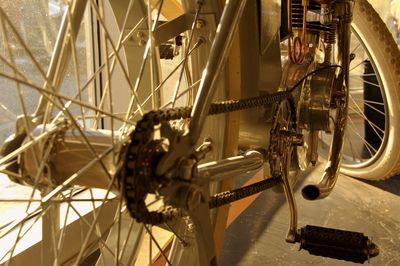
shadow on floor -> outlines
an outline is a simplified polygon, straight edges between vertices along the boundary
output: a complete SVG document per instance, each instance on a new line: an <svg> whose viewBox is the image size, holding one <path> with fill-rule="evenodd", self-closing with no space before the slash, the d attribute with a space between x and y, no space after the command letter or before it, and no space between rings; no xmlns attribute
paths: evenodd
<svg viewBox="0 0 400 266"><path fill-rule="evenodd" d="M362 181L370 185L381 189L388 192L392 193L392 194L400 196L400 175L396 175L398 176L391 177L390 179L379 181Z"/></svg>

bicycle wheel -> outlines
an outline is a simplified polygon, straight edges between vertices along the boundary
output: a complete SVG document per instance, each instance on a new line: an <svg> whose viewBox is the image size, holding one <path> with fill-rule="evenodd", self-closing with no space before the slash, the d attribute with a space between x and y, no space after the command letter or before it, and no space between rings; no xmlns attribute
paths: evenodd
<svg viewBox="0 0 400 266"><path fill-rule="evenodd" d="M163 230L148 225L136 223L129 215L124 203L123 188L116 175L120 162L122 144L127 141L136 123L147 111L173 107L192 105L220 15L220 6L212 0L199 7L195 1L70 1L64 2L37 0L36 6L22 1L3 1L0 5L0 76L3 92L0 97L0 109L5 119L1 123L2 130L0 168L2 180L8 177L14 182L3 181L4 193L0 203L3 211L11 214L3 221L0 234L0 263L15 265L35 264L48 265L91 263L125 265L152 263L158 252L168 260L163 248L173 235L190 227L190 218L177 219L176 226L162 224L165 229L160 235L156 231ZM203 135L215 140L215 150L208 160L221 158L228 147L224 141L225 129L229 124L225 116L208 119ZM172 249L170 253L191 253L178 261L183 265L193 265L196 261L196 244L179 235L175 236L190 247ZM149 208L164 206L163 198L153 194L145 198ZM226 99L224 71L215 100ZM185 129L187 121L182 120L170 126L179 130ZM176 8L184 9L186 15L174 17L179 14ZM144 249L139 246L148 247L148 254L141 258ZM159 240L161 234L166 240Z"/></svg>
<svg viewBox="0 0 400 266"><path fill-rule="evenodd" d="M350 92L348 121L344 146L344 154L341 171L347 175L359 178L373 180L386 179L400 172L400 144L396 139L400 132L400 118L398 114L400 110L400 53L398 48L387 28L371 5L366 0L359 0L355 2L352 26L352 52L354 57L350 66Z"/></svg>

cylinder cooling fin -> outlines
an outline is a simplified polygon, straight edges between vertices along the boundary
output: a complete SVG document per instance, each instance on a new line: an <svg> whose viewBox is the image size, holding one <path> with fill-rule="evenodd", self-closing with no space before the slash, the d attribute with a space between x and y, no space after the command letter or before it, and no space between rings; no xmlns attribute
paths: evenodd
<svg viewBox="0 0 400 266"><path fill-rule="evenodd" d="M301 31L303 28L304 6L304 2L308 2L307 8L307 12L306 27L307 31L311 33L323 33L323 42L333 43L335 42L336 30L336 23L331 19L334 12L335 0L327 1L317 1L291 0L291 11L292 31Z"/></svg>

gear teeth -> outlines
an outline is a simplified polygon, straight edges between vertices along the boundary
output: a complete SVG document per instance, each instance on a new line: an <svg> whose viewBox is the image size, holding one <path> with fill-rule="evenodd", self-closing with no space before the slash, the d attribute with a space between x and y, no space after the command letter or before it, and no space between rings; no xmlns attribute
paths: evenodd
<svg viewBox="0 0 400 266"><path fill-rule="evenodd" d="M120 182L124 184L124 193L130 215L139 222L155 225L169 221L182 215L180 210L171 206L165 206L159 210L155 211L150 211L145 204L145 199L148 193L152 193L151 186L141 185L144 182L148 183L149 179L156 178L149 175L148 171L140 171L136 168L141 167L139 162L146 145L153 140L154 126L174 120L185 119L190 118L192 107L179 107L167 109L151 111L143 115L142 119L137 122L135 129L131 136L131 141L124 154L125 161L121 169L118 174ZM209 115L219 114L252 108L265 106L281 100L291 98L291 91L286 91L264 96L240 100L215 103L211 104ZM246 197L254 192L263 190L271 186L270 184L261 184L256 188L249 188L241 190L228 192L225 196L219 195L213 197L214 203L210 203L210 207L216 207L238 199Z"/></svg>

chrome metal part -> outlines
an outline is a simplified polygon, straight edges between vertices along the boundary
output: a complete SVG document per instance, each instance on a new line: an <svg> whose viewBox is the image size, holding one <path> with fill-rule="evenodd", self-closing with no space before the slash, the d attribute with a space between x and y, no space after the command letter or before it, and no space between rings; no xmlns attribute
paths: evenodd
<svg viewBox="0 0 400 266"><path fill-rule="evenodd" d="M334 187L338 178L341 161L342 154L342 150L344 139L345 128L347 117L347 101L344 99L336 111L335 122L334 126L333 137L328 160L322 178L318 184L314 185L313 184L305 186L302 190L303 196L307 199L312 200L324 198L328 196Z"/></svg>
<svg viewBox="0 0 400 266"><path fill-rule="evenodd" d="M191 13L186 13L178 17L163 24L156 29L154 33L155 44L158 45L162 43L164 43L173 38L186 31L191 29L193 22L195 18L195 15Z"/></svg>
<svg viewBox="0 0 400 266"><path fill-rule="evenodd" d="M274 1L248 1L243 12L239 27L240 49L246 53L246 56L240 58L241 80L241 97L246 98L262 96L278 92L283 73L281 63L280 35L281 7L280 1L272 0ZM270 129L270 112L264 108L255 108L242 111L240 115L239 146L242 150L254 149L259 147L268 148L268 133ZM250 28L255 30L247 30ZM260 19L255 19L260 16Z"/></svg>
<svg viewBox="0 0 400 266"><path fill-rule="evenodd" d="M286 88L290 88L296 85L299 80L304 77L309 73L313 71L315 64L312 62L304 62L303 64L299 65L292 63L287 57L284 66L283 71L284 75L282 79L281 87ZM299 109L296 105L297 111L296 109L297 114L296 115L297 133L303 135L303 145L295 147L295 151L297 154L297 159L298 165L301 170L305 170L310 162L310 150L311 144L309 131L303 130L298 126L299 122ZM302 89L293 91L294 102L298 102L302 93Z"/></svg>
<svg viewBox="0 0 400 266"><path fill-rule="evenodd" d="M131 35L124 45L127 46L137 46L141 47L145 46L148 38L148 29L146 28L142 28L136 29L136 34L132 34L133 28L125 28L124 31L125 36Z"/></svg>
<svg viewBox="0 0 400 266"><path fill-rule="evenodd" d="M294 197L293 189L291 183L289 179L289 170L290 166L288 164L286 167L286 173L282 175L283 185L284 190L286 199L289 207L289 213L290 217L289 222L289 227L286 238L286 241L290 243L295 243L297 230L298 216L296 203Z"/></svg>
<svg viewBox="0 0 400 266"><path fill-rule="evenodd" d="M286 167L291 165L286 163L286 161L290 159L292 152L292 148L293 144L291 141L291 136L298 133L295 132L295 121L294 108L288 100L284 100L276 105L275 113L274 113L272 125L270 135L270 142L268 150L268 156L270 171L271 176L279 176L284 174L286 170L285 166Z"/></svg>
<svg viewBox="0 0 400 266"><path fill-rule="evenodd" d="M270 94L274 93L278 90L282 75L280 51L280 38L279 34L281 15L281 6L280 1L272 0L274 1L248 1L244 9L242 17L239 26L240 50L246 53L246 56L240 58L241 80L240 80L242 87L241 94L243 98L259 96L261 91ZM255 111L251 112L244 112L244 116L247 118L255 117ZM260 117L258 112L256 117ZM259 5L262 5L261 10Z"/></svg>
<svg viewBox="0 0 400 266"><path fill-rule="evenodd" d="M353 2L351 1L341 1L337 3L336 10L341 18L338 23L338 51L338 55L339 61L342 67L341 74L343 77L339 80L344 80L344 84L338 94L343 96L341 97L335 97L336 112L334 122L334 128L331 147L328 160L322 178L319 183L315 185L313 184L305 186L302 191L303 197L310 200L320 199L328 196L334 187L337 180L342 157L342 152L345 127L347 123L348 103L349 91L347 88L349 78L348 71L349 73L350 53L350 47L351 25Z"/></svg>
<svg viewBox="0 0 400 266"><path fill-rule="evenodd" d="M309 77L305 83L300 98L298 105L299 111L298 120L299 118L298 128L312 131L321 130L328 132L330 131L330 124L331 108L332 94L335 83L337 69L333 68L327 68Z"/></svg>
<svg viewBox="0 0 400 266"><path fill-rule="evenodd" d="M173 220L167 224L171 229L179 238L175 237L172 243L169 259L172 265L181 265L182 261L199 261L199 253L197 249L195 244L196 240L195 232L196 230L195 226L188 216L181 219Z"/></svg>
<svg viewBox="0 0 400 266"><path fill-rule="evenodd" d="M95 188L107 188L109 185L109 176L115 174L116 168L115 160L119 150L107 153L101 160L108 170L108 174L104 172L104 168L94 157L91 150L78 130L60 126L55 132L50 128L45 128L40 124L33 132L33 136L38 136L43 132L50 132L48 136L23 153L20 158L21 168L23 171L23 180L28 184L34 180L39 170L35 163L31 159L34 152L37 154L38 158L46 157L42 152L50 152L49 160L47 164L46 176L41 176L39 183L45 186L49 185L54 187L62 183L78 172L85 170L79 178L74 180L70 185L76 185L87 186ZM111 147L113 142L112 137L113 135L115 145L119 142L119 135L114 132L114 134L107 130L93 130L87 129L83 131L86 137L90 142L92 147L99 155L104 153ZM51 149L47 149L47 145L52 145ZM89 164L91 165L89 168L83 167ZM90 164L91 160L95 163Z"/></svg>
<svg viewBox="0 0 400 266"><path fill-rule="evenodd" d="M182 33L191 29L195 18L195 14L191 13L186 13L157 27L154 33L155 45L159 45L168 41L174 38ZM196 22L196 35L203 38L203 39L211 41L214 33L209 30L214 27L216 23L216 18L214 14L200 14Z"/></svg>
<svg viewBox="0 0 400 266"><path fill-rule="evenodd" d="M337 34L338 38L337 42L338 44L338 53L337 57L339 61L339 64L343 67L344 79L346 86L350 85L349 84L349 75L350 55L351 25L354 2L350 1L343 0L337 2L335 13L336 11L336 16L340 17L337 28L339 29Z"/></svg>
<svg viewBox="0 0 400 266"><path fill-rule="evenodd" d="M189 128L189 134L179 137L176 143L176 149L164 156L157 167L157 175L165 174L168 170L172 168L178 158L189 156L201 135L203 127L211 105L211 100L215 93L218 80L218 75L214 75L221 72L229 52L229 49L232 43L233 35L236 31L237 26L241 16L246 1L233 0L226 3L222 16L219 23L217 33L211 48L209 59L201 77L201 81L191 114L190 116L195 123L190 123Z"/></svg>
<svg viewBox="0 0 400 266"><path fill-rule="evenodd" d="M211 103L211 99L214 94L218 76L214 73L219 73L222 69L232 43L233 36L236 31L237 26L242 14L242 12L246 3L246 0L230 0L232 1L227 1L220 21L215 39L211 48L209 60L204 71L203 72L202 79L191 116L196 123L190 123L190 133L189 137L190 139L189 143L193 145L196 143L200 136L204 123L205 119L208 114L209 108Z"/></svg>
<svg viewBox="0 0 400 266"><path fill-rule="evenodd" d="M275 34L277 35L271 37L268 44L268 47L263 50L260 59L260 83L258 87L260 91L264 92L273 93L278 91L279 87L282 77L281 54L280 45L280 38L279 34ZM250 72L253 68L251 66L249 70Z"/></svg>
<svg viewBox="0 0 400 266"><path fill-rule="evenodd" d="M72 27L71 32L78 34L78 30L81 24L87 2L87 0L80 1L74 1L72 6L68 6L67 8L72 10L66 10L63 17L60 29L55 47L46 76L47 81L43 88L51 88L57 90L61 84L64 73L68 64L65 63L70 54L71 51L69 43L78 36L71 36L68 30L68 27ZM34 117L45 115L44 114L47 104L47 100L42 96L35 112ZM68 17L69 13L74 15L69 20Z"/></svg>
<svg viewBox="0 0 400 266"><path fill-rule="evenodd" d="M311 164L315 166L318 160L318 150L319 132L317 131L313 131L311 132L310 147L310 160Z"/></svg>
<svg viewBox="0 0 400 266"><path fill-rule="evenodd" d="M255 174L262 169L264 162L264 157L261 153L257 151L251 150L242 155L224 159L220 161L216 161L198 165L197 169L198 173L198 177L203 180L207 180L211 182L223 180L227 178L233 178L240 175L247 175L251 176Z"/></svg>
<svg viewBox="0 0 400 266"><path fill-rule="evenodd" d="M311 1L310 0L306 12L303 11L304 1L296 0L290 0L292 11L289 15L291 19L288 24L292 23L293 32L295 36L295 41L297 38L297 43L293 42L293 48L308 50L308 56L313 56L315 52L324 54L325 60L327 62L332 62L332 54L331 56L332 45L336 39L336 18L334 14L335 6L335 1ZM291 59L296 59L296 53L292 51ZM297 58L300 54L300 50L297 51ZM299 37L300 35L305 35L301 40ZM321 52L317 50L321 47ZM306 30L306 34L302 33ZM295 60L291 60L293 61L299 63Z"/></svg>
<svg viewBox="0 0 400 266"><path fill-rule="evenodd" d="M303 136L303 145L296 147L296 152L298 163L299 168L303 171L306 170L309 165L311 161L311 148L310 148L313 142L311 140L311 135L309 131L304 130L300 132Z"/></svg>
<svg viewBox="0 0 400 266"><path fill-rule="evenodd" d="M145 205L144 199L147 194L158 192L165 196L176 195L177 201L175 206L186 208L189 188L191 189L190 185L200 186L208 185L194 179L196 171L195 166L195 158L201 158L211 149L211 143L208 139L197 151L192 145L184 143L191 150L183 150L175 147L182 147L182 141L190 140L179 132L171 129L169 122L182 119L189 119L192 110L189 106L171 109L152 111L146 114L136 124L135 130L130 135L131 142L123 150L125 160L119 170L118 178L125 184L125 195L129 211L133 217L142 222L146 221L150 224L158 224L171 219L180 213L177 209L170 209L149 212ZM269 104L291 98L291 92L287 91L265 96L247 99L212 104L209 111L209 115L226 113ZM159 172L159 168L165 158L173 164L165 173ZM283 134L285 140L298 143L296 136ZM162 146L163 139L168 139L165 150ZM136 186L143 181L147 186ZM154 131L156 127L160 129L158 135ZM183 178L192 182L182 182ZM171 154L174 156L166 156Z"/></svg>
<svg viewBox="0 0 400 266"><path fill-rule="evenodd" d="M292 183L290 175L291 161L294 144L295 145L301 144L302 140L295 130L295 111L293 106L288 99L277 104L270 135L269 159L271 176L281 176L283 183L284 192L289 206L290 216L289 225L289 229L287 234L286 241L290 243L295 243L297 228L297 210L295 200L293 194Z"/></svg>
<svg viewBox="0 0 400 266"><path fill-rule="evenodd" d="M197 246L199 254L200 261L200 265L217 265L213 235L211 232L213 232L211 221L209 217L209 212L208 203L202 194L200 197L200 202L191 208L190 207L188 212L191 219L193 223L196 237Z"/></svg>

